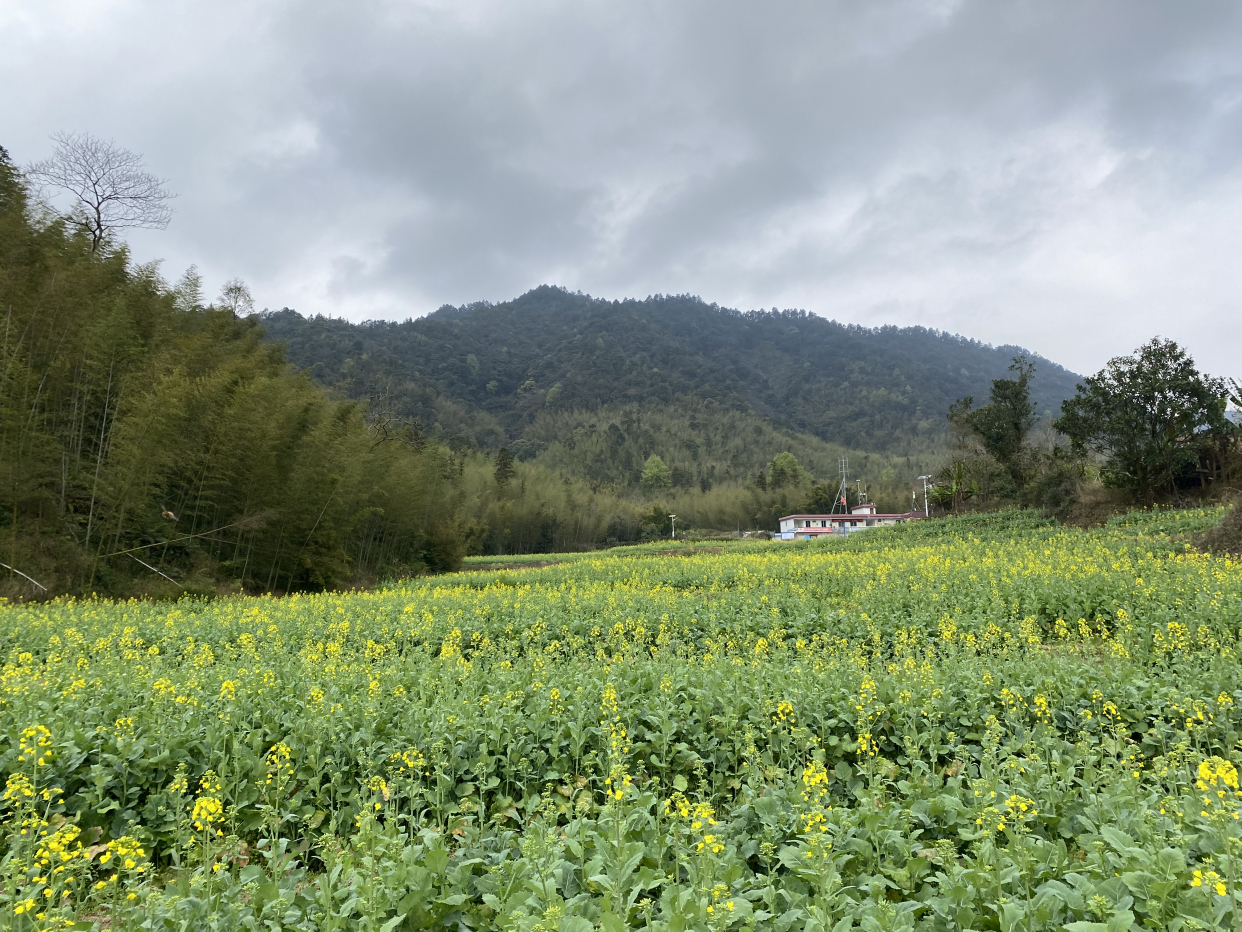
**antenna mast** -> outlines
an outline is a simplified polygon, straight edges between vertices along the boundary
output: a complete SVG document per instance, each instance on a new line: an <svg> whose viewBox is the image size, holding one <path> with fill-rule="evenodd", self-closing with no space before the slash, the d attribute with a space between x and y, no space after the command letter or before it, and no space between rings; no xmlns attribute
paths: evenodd
<svg viewBox="0 0 1242 932"><path fill-rule="evenodd" d="M863 480L857 478L856 482L858 501L859 504L868 504L868 497Z"/></svg>
<svg viewBox="0 0 1242 932"><path fill-rule="evenodd" d="M846 456L842 456L840 460L840 473L841 479L838 491L830 514L837 514L840 507L840 514L848 514L847 494L848 488L848 461Z"/></svg>

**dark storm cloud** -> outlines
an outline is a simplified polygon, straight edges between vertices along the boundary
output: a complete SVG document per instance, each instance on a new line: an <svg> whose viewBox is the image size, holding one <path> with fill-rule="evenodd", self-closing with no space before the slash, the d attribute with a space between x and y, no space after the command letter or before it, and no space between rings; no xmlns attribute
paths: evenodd
<svg viewBox="0 0 1242 932"><path fill-rule="evenodd" d="M1229 4L1085 3L745 4L711 3L592 4L7 4L0 13L0 140L23 162L43 156L54 129L89 130L141 151L181 194L171 229L133 238L137 257L165 256L169 275L196 261L213 282L238 274L250 281L261 304L361 318L418 316L441 303L504 299L545 281L609 297L690 291L731 306L796 306L858 323L922 323L998 342L1020 343L1085 372L1157 333L1183 340L1210 371L1229 372L1242 339L1237 254L1242 238L1242 21Z"/></svg>

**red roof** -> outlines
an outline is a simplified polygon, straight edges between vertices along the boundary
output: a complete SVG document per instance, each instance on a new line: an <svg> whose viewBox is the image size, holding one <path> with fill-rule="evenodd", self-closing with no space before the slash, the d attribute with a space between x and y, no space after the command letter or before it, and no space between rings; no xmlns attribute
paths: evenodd
<svg viewBox="0 0 1242 932"><path fill-rule="evenodd" d="M795 514L782 517L779 521L795 519L834 520L834 521L863 519L870 518L913 518L918 516L917 512L908 512L901 514L871 514L867 513L849 514Z"/></svg>

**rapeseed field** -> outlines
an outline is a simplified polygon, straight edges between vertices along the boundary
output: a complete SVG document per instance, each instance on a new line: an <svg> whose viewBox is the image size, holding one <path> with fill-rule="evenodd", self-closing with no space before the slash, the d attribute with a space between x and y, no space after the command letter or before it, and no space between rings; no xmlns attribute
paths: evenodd
<svg viewBox="0 0 1242 932"><path fill-rule="evenodd" d="M68 600L0 606L3 861L0 867L0 927L19 929L182 929L727 930L1022 930L1235 929L1242 925L1241 719L1242 564L1192 551L1185 538L1220 519L1218 510L1131 515L1096 531L1067 530L1026 514L933 522L818 544L744 544L715 551L600 553L549 566L422 579L371 592L162 603Z"/></svg>

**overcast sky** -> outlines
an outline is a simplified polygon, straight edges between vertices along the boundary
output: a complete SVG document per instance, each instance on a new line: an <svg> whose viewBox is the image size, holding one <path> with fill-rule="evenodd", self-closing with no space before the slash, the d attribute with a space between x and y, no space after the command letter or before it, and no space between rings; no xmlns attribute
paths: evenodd
<svg viewBox="0 0 1242 932"><path fill-rule="evenodd" d="M1206 371L1242 377L1242 6L1229 3L813 3L641 2L246 3L4 2L0 6L0 141L22 165L48 155L52 131L87 131L139 152L179 195L170 228L130 236L137 260L163 259L169 280L196 262L212 295L232 275L248 281L259 305L359 319L420 316L443 304L506 300L545 282L607 298L688 292L733 308L798 307L849 323L928 325L996 343L1021 344L1083 373L1159 334L1183 341Z"/></svg>

